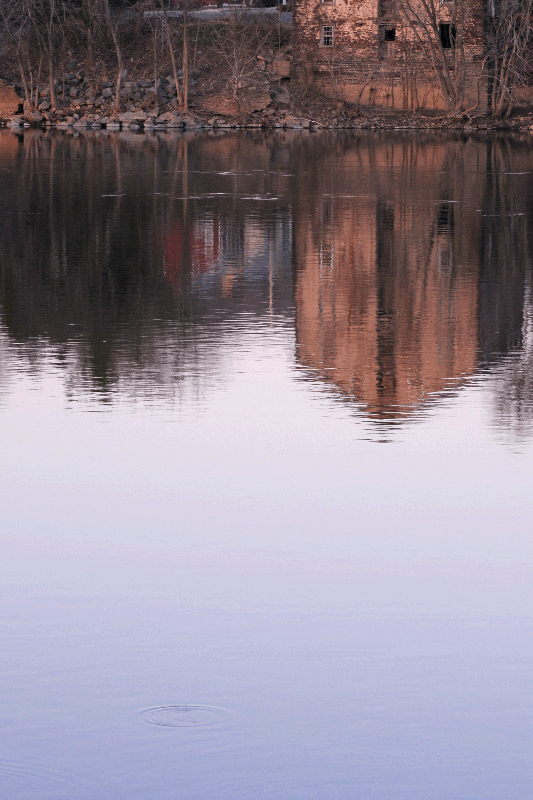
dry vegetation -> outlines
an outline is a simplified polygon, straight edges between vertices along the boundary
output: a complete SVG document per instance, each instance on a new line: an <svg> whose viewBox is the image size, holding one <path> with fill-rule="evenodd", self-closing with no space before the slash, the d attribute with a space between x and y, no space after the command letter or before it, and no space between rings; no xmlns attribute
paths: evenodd
<svg viewBox="0 0 533 800"><path fill-rule="evenodd" d="M202 21L190 16L184 18L168 17L161 2L157 7L159 16L145 16L146 4L138 4L135 8L111 9L107 0L85 0L79 3L60 3L56 0L23 0L16 2L0 0L0 23L4 32L0 57L0 76L17 87L24 101L25 112L37 112L44 101L46 112L54 112L76 103L86 109L101 108L118 112L133 104L144 109L154 106L171 107L185 113L202 96L218 94L232 98L237 112L256 83L268 93L271 81L265 81L264 62L256 57L264 53L270 62L277 58L286 58L290 43L290 30L267 17L251 19L237 12L225 19Z"/></svg>

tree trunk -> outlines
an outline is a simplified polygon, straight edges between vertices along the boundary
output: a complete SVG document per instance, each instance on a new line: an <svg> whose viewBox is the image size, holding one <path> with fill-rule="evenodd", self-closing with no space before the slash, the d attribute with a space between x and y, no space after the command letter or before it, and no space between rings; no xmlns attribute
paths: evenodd
<svg viewBox="0 0 533 800"><path fill-rule="evenodd" d="M188 87L189 77L188 54L188 29L187 6L187 0L185 0L183 12L183 24L184 28L183 39L183 58L182 62L183 74L183 111L188 112Z"/></svg>
<svg viewBox="0 0 533 800"><path fill-rule="evenodd" d="M117 67L118 71L116 85L115 108L116 112L120 111L120 94L122 81L123 67L122 53L116 30L112 20L109 4L108 0L103 0L105 17L110 32L113 40L117 58Z"/></svg>
<svg viewBox="0 0 533 800"><path fill-rule="evenodd" d="M173 71L174 80L176 88L176 94L180 109L183 105L183 100L181 90L180 90L176 63L171 33L165 6L164 0L159 0L163 13L164 24Z"/></svg>

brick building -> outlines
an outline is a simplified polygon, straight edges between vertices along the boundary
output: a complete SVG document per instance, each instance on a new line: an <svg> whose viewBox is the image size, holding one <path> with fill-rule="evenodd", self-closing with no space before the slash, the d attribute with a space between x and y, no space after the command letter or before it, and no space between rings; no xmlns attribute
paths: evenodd
<svg viewBox="0 0 533 800"><path fill-rule="evenodd" d="M448 109L455 106L487 108L487 78L484 70L485 56L485 14L482 0L408 0L297 0L294 19L296 76L304 79L315 80L325 92L340 100L385 108L424 109Z"/></svg>

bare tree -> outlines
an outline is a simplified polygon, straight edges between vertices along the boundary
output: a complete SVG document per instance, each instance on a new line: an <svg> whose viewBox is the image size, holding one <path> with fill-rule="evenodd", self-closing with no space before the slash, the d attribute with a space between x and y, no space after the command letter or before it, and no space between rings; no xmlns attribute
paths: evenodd
<svg viewBox="0 0 533 800"><path fill-rule="evenodd" d="M183 0L183 44L182 67L183 92L182 101L182 108L186 113L188 110L189 80L189 54L188 31L188 0Z"/></svg>
<svg viewBox="0 0 533 800"><path fill-rule="evenodd" d="M412 41L418 51L419 61L430 66L438 81L442 95L450 112L456 112L464 108L466 81L465 27L469 17L468 0L453 0L446 4L446 10L443 14L443 5L437 0L396 0L400 18L405 22Z"/></svg>
<svg viewBox="0 0 533 800"><path fill-rule="evenodd" d="M116 111L120 111L120 95L123 73L123 63L122 50L119 39L116 26L113 21L108 0L101 0L103 6L103 10L108 29L111 35L115 49L117 60L117 78L116 83L115 106Z"/></svg>
<svg viewBox="0 0 533 800"><path fill-rule="evenodd" d="M28 53L28 41L30 24L27 6L24 0L0 0L0 22L3 42L11 44L15 48L21 79L24 89L26 105L28 109L35 110L34 99L33 78L30 59Z"/></svg>
<svg viewBox="0 0 533 800"><path fill-rule="evenodd" d="M56 108L57 104L55 92L55 55L56 45L55 41L58 25L58 5L56 0L27 0L27 13L38 42L40 51L47 64L48 72L50 99L52 109Z"/></svg>
<svg viewBox="0 0 533 800"><path fill-rule="evenodd" d="M270 42L272 31L269 26L264 24L264 20L252 15L245 9L236 9L229 9L224 21L213 27L213 38L220 54L228 67L229 73L228 88L240 114L240 90L242 86L243 79L252 72L257 63L257 53Z"/></svg>
<svg viewBox="0 0 533 800"><path fill-rule="evenodd" d="M165 0L159 0L160 6L162 10L162 15L163 27L168 46L169 53L171 60L178 104L181 109L183 106L183 97L180 88L174 50L174 45L171 28L166 9Z"/></svg>
<svg viewBox="0 0 533 800"><path fill-rule="evenodd" d="M528 58L533 30L533 0L488 0L487 8L488 22L488 41L487 46L490 69L490 102L493 115L498 118L509 116L512 109L516 89L527 80L529 72Z"/></svg>

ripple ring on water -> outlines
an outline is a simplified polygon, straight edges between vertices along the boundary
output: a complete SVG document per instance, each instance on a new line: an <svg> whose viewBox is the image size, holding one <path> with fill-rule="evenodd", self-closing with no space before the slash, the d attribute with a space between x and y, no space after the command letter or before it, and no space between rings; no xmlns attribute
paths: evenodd
<svg viewBox="0 0 533 800"><path fill-rule="evenodd" d="M199 705L168 705L148 709L142 712L147 722L153 725L172 728L211 727L221 723L225 717L227 712L221 708L211 706Z"/></svg>

